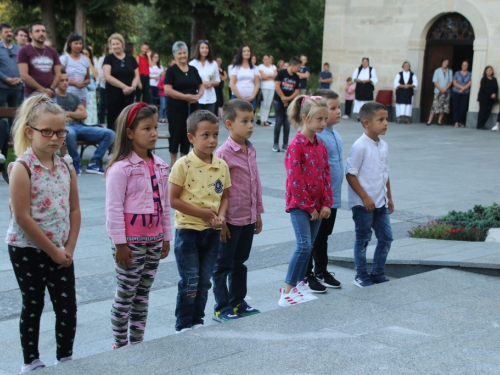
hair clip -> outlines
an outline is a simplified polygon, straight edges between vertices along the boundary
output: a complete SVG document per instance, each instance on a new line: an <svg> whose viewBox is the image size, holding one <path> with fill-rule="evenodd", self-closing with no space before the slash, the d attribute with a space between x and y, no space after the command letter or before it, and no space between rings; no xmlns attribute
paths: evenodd
<svg viewBox="0 0 500 375"><path fill-rule="evenodd" d="M311 96L307 96L303 98L301 102L301 107L304 103L304 102L308 100L308 99L317 100L322 99L322 96L313 96L309 95Z"/></svg>

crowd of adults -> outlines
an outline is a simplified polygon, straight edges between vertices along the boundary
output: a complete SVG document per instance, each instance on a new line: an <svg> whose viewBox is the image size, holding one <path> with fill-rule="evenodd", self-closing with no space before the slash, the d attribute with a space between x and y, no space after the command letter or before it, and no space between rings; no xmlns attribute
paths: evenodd
<svg viewBox="0 0 500 375"><path fill-rule="evenodd" d="M169 123L171 164L175 163L179 154L188 154L190 145L187 138L186 119L196 109L207 109L219 117L224 100L223 88L228 87L230 98L239 98L251 103L255 110L260 107L257 123L262 126L275 126L272 151L279 152L288 148L290 126L286 112L288 105L297 95L306 93L311 73L306 55L291 58L289 62L281 60L275 65L271 54L263 54L261 65L249 45L241 45L228 68L224 70L222 58L215 55L208 40L199 40L190 55L186 43L178 40L172 47L172 57L165 68L161 63L161 56L151 51L147 42L142 44L138 53L134 58L134 44L125 42L122 35L115 33L108 38L103 55L96 60L91 45L86 45L81 35L74 33L69 35L61 55L48 43L45 26L36 22L28 28L20 27L13 31L9 24L2 22L0 50L0 107L18 107L24 99L36 91L44 92L60 104L69 114L69 134L67 140L67 148L74 161L77 173L81 174L82 168L77 146L77 140L92 142L99 146L86 169L87 173L103 173L102 158L113 142L115 122L122 109L136 100L159 105L159 123ZM472 81L468 61L463 61L460 71L453 73L449 67L450 59L444 59L433 75L434 97L427 125L438 115L438 124L442 124L444 114L449 113L452 99L455 127L463 127L468 106ZM373 100L378 77L368 58L364 57L345 85L345 119L358 112L362 105ZM394 79L396 122L411 122L414 96L420 82L406 60ZM477 128L484 129L493 107L498 100L498 86L492 66L486 66L481 82L478 96L479 108ZM0 120L0 170L6 181L5 165L11 121ZM319 88L329 88L334 78L326 62L319 76ZM275 112L275 124L269 120L272 105ZM492 130L500 130L500 113L496 124ZM279 142L283 130L281 147Z"/></svg>

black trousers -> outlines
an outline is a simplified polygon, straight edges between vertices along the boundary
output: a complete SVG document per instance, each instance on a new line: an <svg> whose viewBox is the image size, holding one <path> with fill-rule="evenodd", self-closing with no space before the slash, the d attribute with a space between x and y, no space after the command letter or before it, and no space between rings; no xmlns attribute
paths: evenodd
<svg viewBox="0 0 500 375"><path fill-rule="evenodd" d="M321 274L327 270L328 260L328 237L332 234L336 218L337 210L336 208L332 208L330 217L327 219L322 219L320 227L314 243L307 271L305 276L313 274L313 259L314 261L314 272L316 275Z"/></svg>
<svg viewBox="0 0 500 375"><path fill-rule="evenodd" d="M350 116L351 114L352 107L353 103L353 100L346 100L345 103L345 115Z"/></svg>
<svg viewBox="0 0 500 375"><path fill-rule="evenodd" d="M150 84L150 79L149 75L140 75L140 79L142 87L142 90L138 88L136 90L136 96L135 98L137 102L142 101L148 104L152 103L151 99ZM141 101L141 97L142 95L142 99Z"/></svg>
<svg viewBox="0 0 500 375"><path fill-rule="evenodd" d="M493 105L493 101L491 100L488 100L484 101L479 101L479 109L477 125L477 129L485 128L484 127L491 113Z"/></svg>
<svg viewBox="0 0 500 375"><path fill-rule="evenodd" d="M8 150L9 130L9 126L8 122L2 119L0 119L0 152L7 158ZM3 164L0 164L0 172L3 172L5 169L5 163L1 163Z"/></svg>
<svg viewBox="0 0 500 375"><path fill-rule="evenodd" d="M106 91L107 97L106 95L107 118L108 129L115 131L115 123L122 110L128 105L133 103L134 99L134 94L124 95L123 91L118 89L113 89L107 88Z"/></svg>
<svg viewBox="0 0 500 375"><path fill-rule="evenodd" d="M58 360L72 355L77 319L74 266L58 269L58 265L43 251L39 249L8 246L10 258L17 281L22 294L22 307L20 319L20 333L24 359L24 363L28 364L39 358L38 344L39 340L40 321L44 305L45 288L48 289L56 317L55 332L57 347L56 356Z"/></svg>

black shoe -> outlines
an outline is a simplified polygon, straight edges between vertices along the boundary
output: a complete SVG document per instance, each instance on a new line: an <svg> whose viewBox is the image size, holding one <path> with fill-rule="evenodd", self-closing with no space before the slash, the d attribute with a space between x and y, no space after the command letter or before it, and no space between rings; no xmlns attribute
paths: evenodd
<svg viewBox="0 0 500 375"><path fill-rule="evenodd" d="M274 144L272 148L272 151L275 152L280 152L279 146L278 144Z"/></svg>
<svg viewBox="0 0 500 375"><path fill-rule="evenodd" d="M288 144L285 144L285 142L282 146L282 151L286 151L288 147Z"/></svg>
<svg viewBox="0 0 500 375"><path fill-rule="evenodd" d="M321 274L316 275L316 276L318 280L323 286L331 288L337 288L335 289L341 288L341 284L342 285L339 281L335 279L333 275L327 271L326 271Z"/></svg>
<svg viewBox="0 0 500 375"><path fill-rule="evenodd" d="M327 289L326 287L321 284L317 278L313 275L309 275L305 280L305 281L313 293L326 293Z"/></svg>
<svg viewBox="0 0 500 375"><path fill-rule="evenodd" d="M259 125L261 124L261 120L259 119L260 120L256 120L256 124Z"/></svg>

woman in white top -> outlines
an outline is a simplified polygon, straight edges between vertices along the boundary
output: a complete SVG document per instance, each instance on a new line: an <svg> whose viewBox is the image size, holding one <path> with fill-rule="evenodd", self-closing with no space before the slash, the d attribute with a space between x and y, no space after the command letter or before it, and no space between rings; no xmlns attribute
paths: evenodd
<svg viewBox="0 0 500 375"><path fill-rule="evenodd" d="M160 57L158 53L152 53L152 60L154 65L150 66L149 70L150 82L150 87L152 96L153 104L160 104L158 84L162 74L163 74L163 68L160 62Z"/></svg>
<svg viewBox="0 0 500 375"><path fill-rule="evenodd" d="M87 101L87 86L90 82L90 76L89 69L90 63L86 57L82 54L83 46L83 37L79 34L73 33L69 35L66 45L66 52L68 52L59 58L69 76L69 83L68 92L77 96L81 99L83 105L86 107Z"/></svg>
<svg viewBox="0 0 500 375"><path fill-rule="evenodd" d="M259 65L258 69L260 73L261 79L261 84L262 100L260 108L260 114L261 126L270 126L268 119L271 107L273 100L275 89L275 85L274 80L277 75L277 70L276 66L272 64L271 56L268 54L263 54L263 64Z"/></svg>
<svg viewBox="0 0 500 375"><path fill-rule="evenodd" d="M374 100L373 94L374 90L374 86L377 84L378 80L376 72L374 68L369 66L369 58L366 57L362 58L362 65L355 69L352 75L352 81L356 83L355 96L354 106L353 113L359 113L360 108L366 103ZM360 121L358 115L357 121Z"/></svg>
<svg viewBox="0 0 500 375"><path fill-rule="evenodd" d="M239 98L250 102L255 109L256 105L256 99L260 86L260 74L257 67L252 64L251 60L251 49L249 45L242 45L239 49L237 53L234 65L231 70L230 77L230 85L232 93L232 98Z"/></svg>
<svg viewBox="0 0 500 375"><path fill-rule="evenodd" d="M199 105L199 109L204 109L213 113L217 116L218 114L216 108L217 96L214 88L220 84L218 63L214 60L213 53L208 40L199 40L193 52L192 59L188 64L196 68L203 82L203 85L205 89L203 94L198 101Z"/></svg>
<svg viewBox="0 0 500 375"><path fill-rule="evenodd" d="M401 117L404 116L406 117L405 123L409 124L412 113L412 108L414 95L414 91L418 86L417 76L410 70L411 67L409 62L405 61L402 66L404 70L396 74L394 81L393 86L396 91L396 111L397 121L398 125L402 121Z"/></svg>

